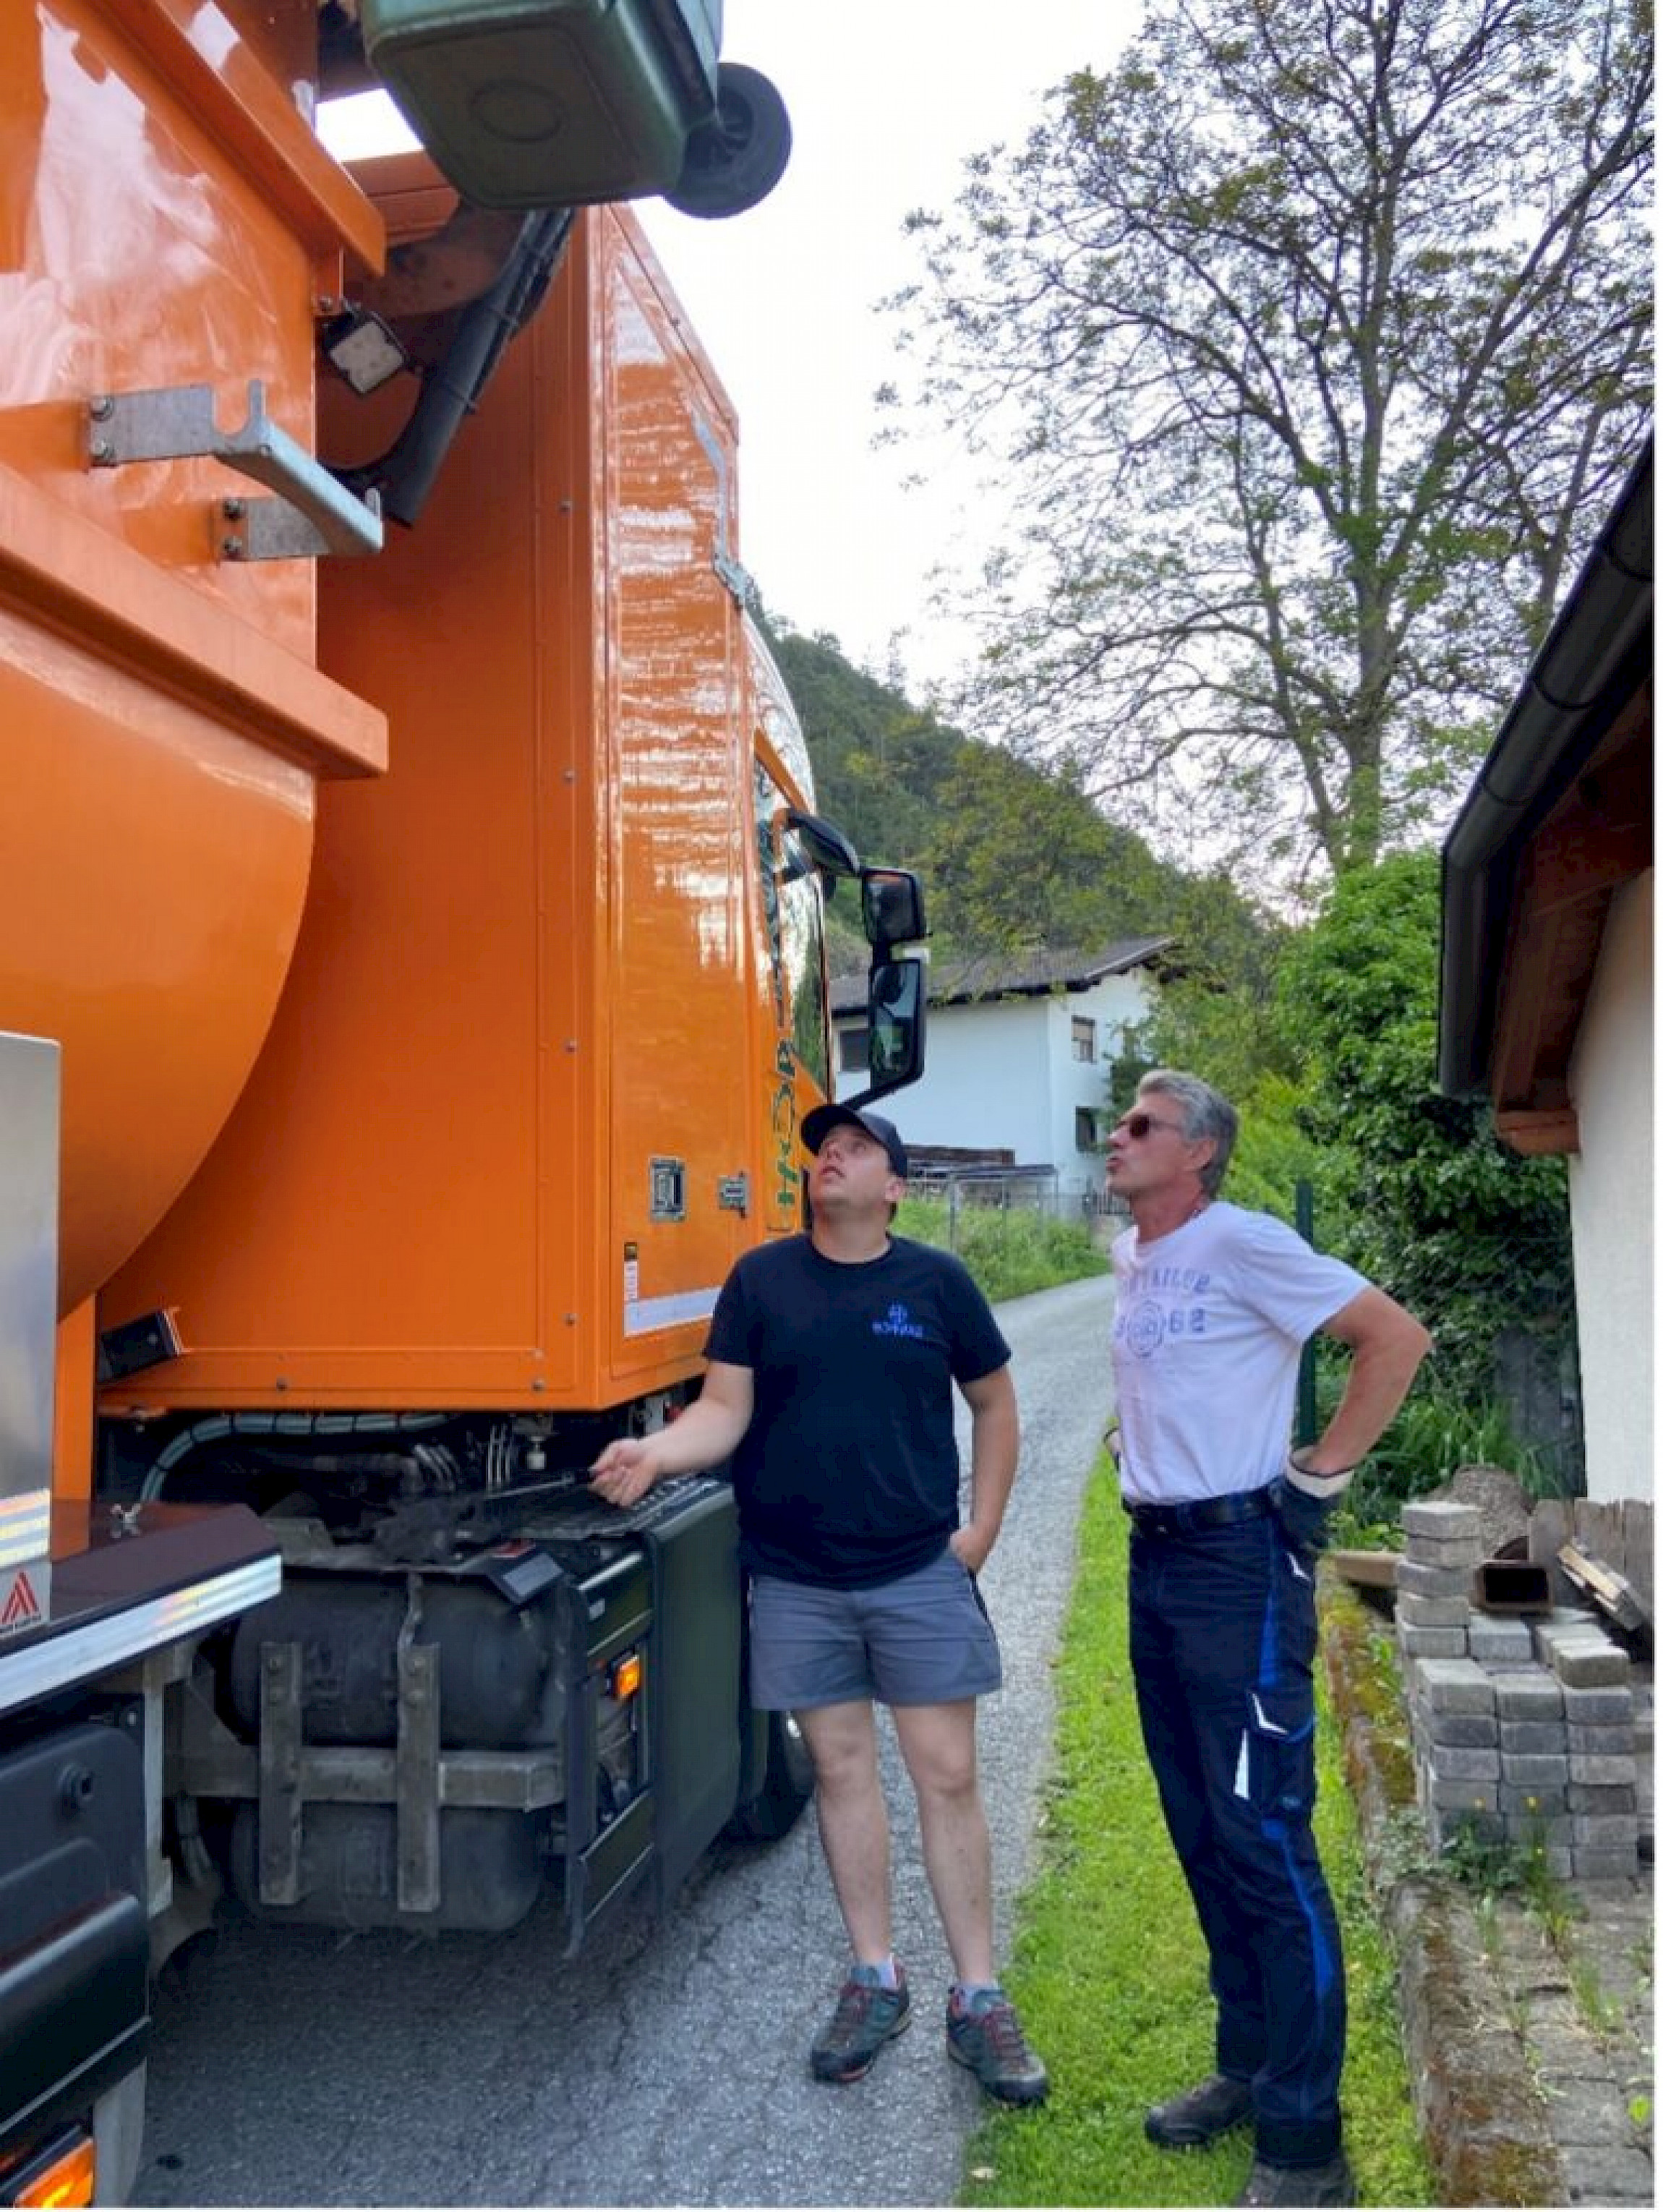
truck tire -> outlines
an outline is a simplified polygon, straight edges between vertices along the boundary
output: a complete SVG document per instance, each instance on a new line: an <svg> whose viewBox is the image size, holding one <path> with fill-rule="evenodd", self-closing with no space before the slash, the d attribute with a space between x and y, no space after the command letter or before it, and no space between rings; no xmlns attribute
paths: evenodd
<svg viewBox="0 0 1663 2212"><path fill-rule="evenodd" d="M725 1831L730 1837L746 1841L774 1841L784 1837L795 1824L814 1791L814 1771L808 1747L793 1717L785 1711L768 1715L767 1762L761 1790L756 1797L736 1814Z"/></svg>
<svg viewBox="0 0 1663 2212"><path fill-rule="evenodd" d="M788 161L792 142L789 115L780 94L769 78L747 65L722 62L717 69L717 107L713 118L695 127L687 138L682 171L675 185L662 195L671 206L691 216L714 220L744 211L762 200L778 182Z"/></svg>

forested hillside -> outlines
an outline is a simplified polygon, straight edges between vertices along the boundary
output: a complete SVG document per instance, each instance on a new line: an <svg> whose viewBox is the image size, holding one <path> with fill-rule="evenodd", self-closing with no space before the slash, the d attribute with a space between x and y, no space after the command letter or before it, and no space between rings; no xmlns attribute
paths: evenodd
<svg viewBox="0 0 1663 2212"><path fill-rule="evenodd" d="M1191 874L1158 860L1135 831L1110 822L1092 802L1071 763L1035 767L945 726L895 688L850 664L832 637L798 634L780 623L769 639L802 718L816 773L819 808L848 834L864 859L916 868L924 878L937 954L1014 951L1036 947L1094 949L1123 936L1173 935L1183 966L1251 989L1267 975L1275 927L1221 877ZM835 943L854 965L863 958L851 901L832 905Z"/></svg>

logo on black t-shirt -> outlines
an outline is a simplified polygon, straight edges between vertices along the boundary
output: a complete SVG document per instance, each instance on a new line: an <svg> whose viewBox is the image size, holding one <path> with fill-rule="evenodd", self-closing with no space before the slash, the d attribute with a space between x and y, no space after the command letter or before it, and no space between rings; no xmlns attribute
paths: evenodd
<svg viewBox="0 0 1663 2212"><path fill-rule="evenodd" d="M913 1321L904 1303L897 1302L890 1304L885 1317L872 1322L872 1333L883 1336L923 1340L926 1334L925 1328Z"/></svg>

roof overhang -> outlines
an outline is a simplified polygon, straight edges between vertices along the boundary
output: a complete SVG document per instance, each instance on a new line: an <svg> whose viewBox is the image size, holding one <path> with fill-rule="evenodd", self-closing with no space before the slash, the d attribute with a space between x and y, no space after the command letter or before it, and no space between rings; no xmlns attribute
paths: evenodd
<svg viewBox="0 0 1663 2212"><path fill-rule="evenodd" d="M1490 1095L1501 1131L1521 1151L1563 1151L1576 1143L1565 1073L1613 890L1652 864L1653 446L1649 439L1496 738L1443 848L1438 1082L1449 1096Z"/></svg>

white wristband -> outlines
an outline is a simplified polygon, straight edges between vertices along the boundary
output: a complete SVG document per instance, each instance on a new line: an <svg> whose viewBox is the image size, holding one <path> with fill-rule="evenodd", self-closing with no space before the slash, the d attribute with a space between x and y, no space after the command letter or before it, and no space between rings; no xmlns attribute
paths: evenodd
<svg viewBox="0 0 1663 2212"><path fill-rule="evenodd" d="M1326 1504L1332 1503L1343 1495L1356 1471L1355 1466L1328 1473L1318 1473L1301 1465L1296 1452L1290 1451L1284 1462L1284 1476L1296 1489L1316 1500Z"/></svg>

